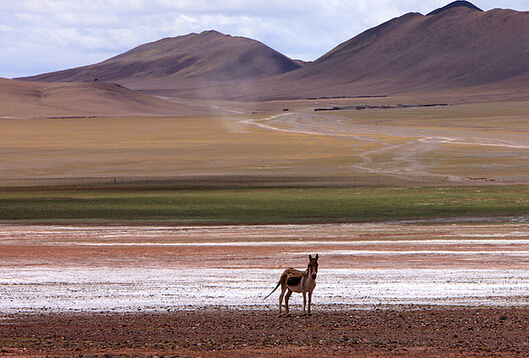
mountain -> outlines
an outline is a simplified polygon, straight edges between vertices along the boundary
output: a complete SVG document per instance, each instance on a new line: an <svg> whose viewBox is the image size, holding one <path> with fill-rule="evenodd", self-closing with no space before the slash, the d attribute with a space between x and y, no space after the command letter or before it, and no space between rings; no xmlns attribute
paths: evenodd
<svg viewBox="0 0 529 358"><path fill-rule="evenodd" d="M273 92L279 97L295 95L299 97L379 95L413 91L428 91L481 86L529 88L529 29L529 13L497 9L485 12L465 1L457 1L426 16L418 13L409 13L368 30L341 44L318 59L302 68L273 79L281 90ZM268 84L261 84L265 89Z"/></svg>
<svg viewBox="0 0 529 358"><path fill-rule="evenodd" d="M92 81L96 79L120 84L129 88L156 95L189 98L243 100L247 101L332 96L388 95L408 92L443 91L461 88L478 88L482 91L529 90L529 13L497 9L485 12L466 1L456 1L426 15L409 13L370 29L339 45L313 62L303 63L293 61L259 42L245 38L228 36L212 31L165 39L140 46L125 53L98 64L26 78L38 81Z"/></svg>
<svg viewBox="0 0 529 358"><path fill-rule="evenodd" d="M73 69L24 78L24 80L57 82L90 81L96 79L120 84L132 89L167 89L184 86L194 86L227 81L245 81L256 80L280 74L300 68L300 64L257 41L241 37L234 37L214 31L206 31L201 33L164 39L139 46L127 52L97 64Z"/></svg>
<svg viewBox="0 0 529 358"><path fill-rule="evenodd" d="M13 80L0 78L0 118L54 117L136 115L156 115L164 116L178 114L204 114L208 109L190 104L175 104L113 84L101 82L71 83L45 83Z"/></svg>
<svg viewBox="0 0 529 358"><path fill-rule="evenodd" d="M477 7L473 4L467 1L455 1L441 8L435 10L426 15L429 16L438 14L440 13L447 10L458 7L464 7L480 11L484 11Z"/></svg>

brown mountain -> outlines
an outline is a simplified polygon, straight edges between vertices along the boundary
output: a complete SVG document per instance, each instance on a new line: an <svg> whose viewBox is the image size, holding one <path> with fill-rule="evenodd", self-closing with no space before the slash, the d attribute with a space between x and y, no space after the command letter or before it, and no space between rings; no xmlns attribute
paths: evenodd
<svg viewBox="0 0 529 358"><path fill-rule="evenodd" d="M260 43L249 39L224 35L213 31L166 39L140 46L130 51L98 64L29 78L40 81L91 81L96 78L121 84L127 87L153 94L187 98L210 98L244 100L260 100L330 96L388 95L406 92L453 90L457 88L477 88L494 91L529 89L529 13L497 9L485 12L466 1L456 1L426 15L410 13L394 19L368 30L341 44L315 61L302 66Z"/></svg>
<svg viewBox="0 0 529 358"><path fill-rule="evenodd" d="M416 13L410 13L389 21L367 31L338 46L315 61L297 70L274 79L274 91L269 90L267 98L274 94L279 97L292 96L302 97L319 96L349 96L390 94L413 91L428 91L481 86L499 89L506 88L529 89L529 54L529 13L497 9L485 12L465 1L457 1L426 16ZM269 88L272 84L262 83L261 88Z"/></svg>
<svg viewBox="0 0 529 358"><path fill-rule="evenodd" d="M441 8L435 10L429 13L427 16L432 15L438 14L449 9L457 7L465 7L476 10L483 11L471 3L467 1L458 0L451 3Z"/></svg>
<svg viewBox="0 0 529 358"><path fill-rule="evenodd" d="M234 37L214 31L206 31L199 34L194 34L172 38L167 38L154 42L145 44L98 64L25 78L24 80L58 82L87 81L99 80L118 83L132 89L167 89L192 86L206 86L211 83L231 81L245 81L261 79L294 70L301 67L301 65L257 41L241 37Z"/></svg>

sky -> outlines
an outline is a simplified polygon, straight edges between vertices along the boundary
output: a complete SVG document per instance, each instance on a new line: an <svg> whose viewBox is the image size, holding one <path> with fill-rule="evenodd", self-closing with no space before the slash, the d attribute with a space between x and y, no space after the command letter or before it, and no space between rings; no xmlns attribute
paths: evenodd
<svg viewBox="0 0 529 358"><path fill-rule="evenodd" d="M216 30L225 34L248 37L257 40L294 59L309 61L315 60L341 43L372 27L409 12L428 13L451 2L451 0L0 0L0 77L11 78L27 76L82 66L97 63L145 43L168 37L173 37L210 30ZM472 0L473 4L485 11L496 8L503 8L529 12L529 0Z"/></svg>

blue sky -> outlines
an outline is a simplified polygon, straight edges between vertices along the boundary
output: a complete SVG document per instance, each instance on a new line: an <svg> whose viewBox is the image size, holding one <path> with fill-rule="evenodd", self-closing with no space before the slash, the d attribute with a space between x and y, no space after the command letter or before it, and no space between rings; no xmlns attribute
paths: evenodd
<svg viewBox="0 0 529 358"><path fill-rule="evenodd" d="M339 44L372 27L409 12L419 12L425 14L452 1L449 0L236 0L0 0L0 77L10 78L38 74L96 63L126 51L139 45L166 37L172 37L212 29L235 36L243 36L258 40L294 59L314 60ZM473 4L485 10L500 8L529 11L529 0L473 0Z"/></svg>

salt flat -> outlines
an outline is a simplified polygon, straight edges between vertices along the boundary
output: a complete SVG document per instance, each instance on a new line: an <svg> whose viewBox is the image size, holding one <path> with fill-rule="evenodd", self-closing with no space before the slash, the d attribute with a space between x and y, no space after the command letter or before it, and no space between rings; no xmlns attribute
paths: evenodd
<svg viewBox="0 0 529 358"><path fill-rule="evenodd" d="M409 304L491 306L527 305L529 299L529 224L479 225L418 225L393 223L367 224L287 225L188 227L136 226L0 225L0 313L43 311L119 311L190 309L217 306L247 308L276 309L278 293L267 300L262 300L274 287L283 269L290 266L305 269L308 254L320 253L320 269L314 299L315 307L366 307ZM300 295L293 295L293 308L302 303Z"/></svg>

